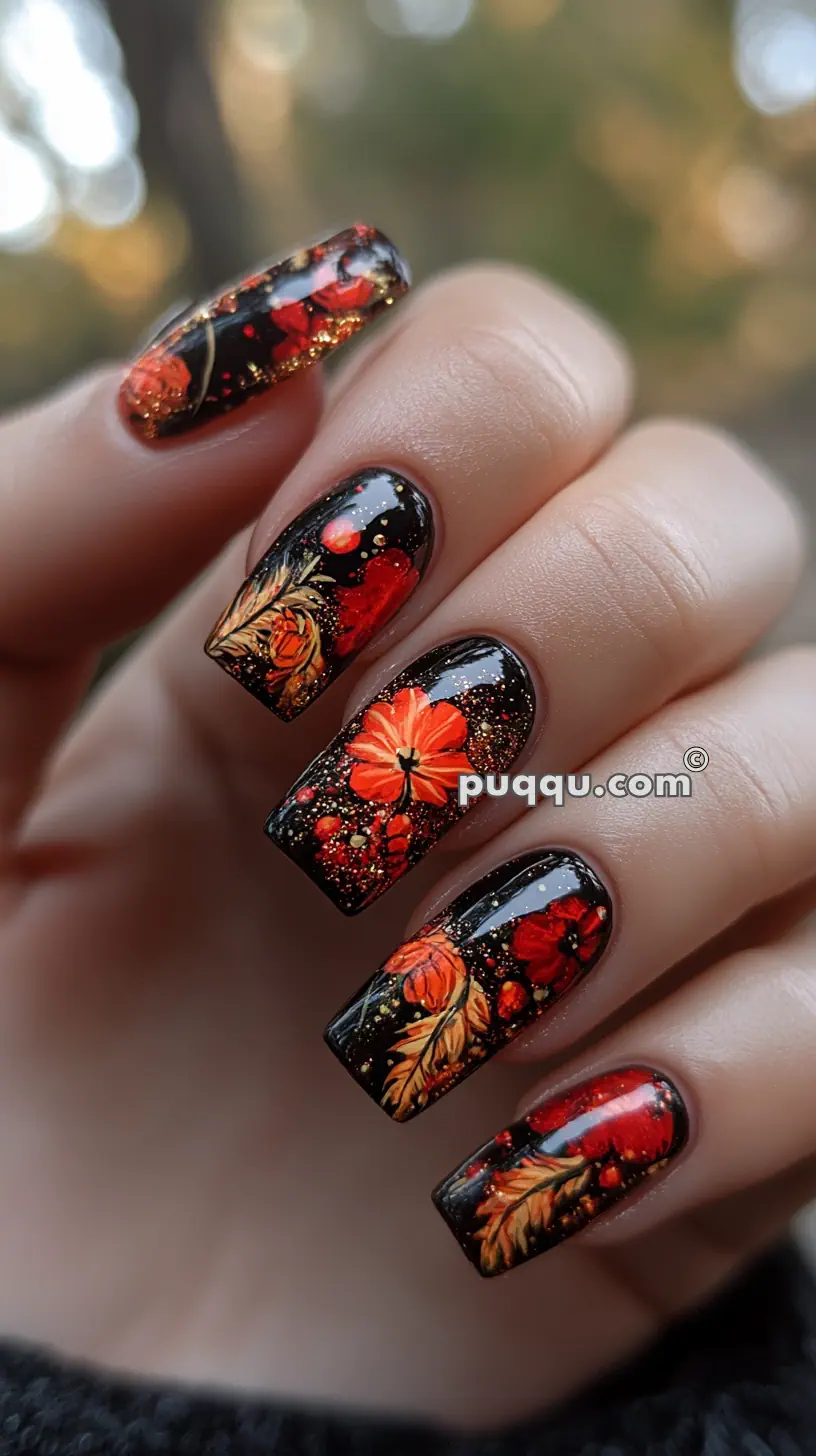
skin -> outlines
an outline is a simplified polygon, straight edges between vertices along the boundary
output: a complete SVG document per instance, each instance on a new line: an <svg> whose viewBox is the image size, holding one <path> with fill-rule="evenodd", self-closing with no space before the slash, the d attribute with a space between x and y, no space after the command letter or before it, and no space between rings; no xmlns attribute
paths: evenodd
<svg viewBox="0 0 816 1456"><path fill-rule="evenodd" d="M688 422L656 421L625 431L629 365L606 327L539 280L501 268L456 272L418 291L340 374L323 415L318 371L299 376L219 428L152 450L131 439L113 411L117 376L103 370L3 425L0 434L0 812L3 874L0 1033L0 1278L5 1332L131 1372L425 1416L462 1426L500 1424L559 1399L651 1338L666 1321L725 1280L813 1194L814 948L804 928L816 855L816 655L808 649L737 667L785 604L802 564L801 527L782 489L732 439ZM266 812L343 719L425 648L475 629L507 637L547 689L548 711L520 771L677 770L685 746L703 744L712 757L690 800L575 801L559 810L496 801L475 811L425 863L362 918L346 922L260 832ZM405 934L477 874L523 848L550 843L578 849L601 869L617 901L615 939L603 967L543 1025L423 1118L398 1129L361 1094L321 1044L324 1022ZM293 728L279 724L202 655L204 637L251 563L304 505L355 468L386 463L414 477L433 497L441 533L435 563L413 600L357 667ZM527 1268L487 1285L475 1278L429 1204L428 1189L471 1148L540 1098L600 1069L653 1063L680 1086L693 1117L690 1148L634 1205ZM185 592L68 727L100 645L151 619Z"/></svg>

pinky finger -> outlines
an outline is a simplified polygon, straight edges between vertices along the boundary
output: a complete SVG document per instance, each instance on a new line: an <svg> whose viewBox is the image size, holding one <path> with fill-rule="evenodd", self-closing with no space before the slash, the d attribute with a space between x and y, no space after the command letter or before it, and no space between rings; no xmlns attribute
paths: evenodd
<svg viewBox="0 0 816 1456"><path fill-rule="evenodd" d="M816 1082L816 937L802 929L790 937L734 956L718 964L615 1033L525 1100L523 1115L473 1154L435 1190L434 1200L472 1263L485 1276L497 1275L559 1245L616 1208L618 1214L593 1229L592 1244L609 1248L637 1237L636 1259L644 1238L670 1221L686 1219L719 1200L731 1200L750 1188L772 1188L816 1154L816 1132L812 1116ZM738 1223L732 1230L719 1224L717 1234L718 1260L724 1268L745 1251L747 1229ZM768 1193L766 1209L753 1207L751 1246L777 1231L780 1201ZM786 1217L794 1210L782 1199Z"/></svg>

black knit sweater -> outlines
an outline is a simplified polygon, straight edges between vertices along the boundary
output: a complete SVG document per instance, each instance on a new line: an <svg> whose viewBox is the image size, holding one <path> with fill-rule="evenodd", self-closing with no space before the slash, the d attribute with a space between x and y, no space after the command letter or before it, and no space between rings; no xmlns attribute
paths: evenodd
<svg viewBox="0 0 816 1456"><path fill-rule="evenodd" d="M220 1456L738 1456L816 1456L816 1288L796 1253L786 1246L763 1259L742 1281L708 1308L674 1329L648 1354L552 1415L499 1436L456 1438L424 1427L397 1425L243 1399L216 1398L186 1390L132 1384L61 1364L42 1354L10 1346L0 1347L0 1456Z"/></svg>

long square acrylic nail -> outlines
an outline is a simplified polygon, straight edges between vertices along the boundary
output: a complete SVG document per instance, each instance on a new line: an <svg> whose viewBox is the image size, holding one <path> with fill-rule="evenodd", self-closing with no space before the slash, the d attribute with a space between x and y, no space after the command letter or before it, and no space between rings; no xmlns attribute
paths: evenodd
<svg viewBox="0 0 816 1456"><path fill-rule="evenodd" d="M499 866L462 892L450 905L401 945L330 1023L325 1040L351 1074L395 1121L407 1121L441 1098L478 1069L536 1019L546 1016L600 962L612 931L612 902L597 874L579 856L565 849L536 850Z"/></svg>
<svg viewBox="0 0 816 1456"><path fill-rule="evenodd" d="M172 321L130 367L121 387L119 401L122 418L139 438L150 441L186 433L220 418L332 352L405 294L411 282L408 266L393 244L374 228L360 223L278 263L267 264Z"/></svg>
<svg viewBox="0 0 816 1456"><path fill-rule="evenodd" d="M479 1274L491 1278L559 1245L583 1229L622 1200L629 1197L680 1153L688 1137L688 1116L681 1096L668 1078L644 1067L608 1071L548 1100L480 1147L434 1190L434 1203Z"/></svg>

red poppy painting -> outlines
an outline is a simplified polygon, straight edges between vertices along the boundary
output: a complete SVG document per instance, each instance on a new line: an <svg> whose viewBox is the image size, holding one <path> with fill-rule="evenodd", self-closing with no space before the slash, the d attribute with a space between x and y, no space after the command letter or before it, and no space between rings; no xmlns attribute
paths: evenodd
<svg viewBox="0 0 816 1456"><path fill-rule="evenodd" d="M403 549L393 548L373 557L366 566L359 585L337 588L338 632L335 651L342 657L358 652L384 624L391 619L412 594L419 580L419 571L410 556Z"/></svg>
<svg viewBox="0 0 816 1456"><path fill-rule="evenodd" d="M543 913L530 915L520 922L514 932L511 947L512 954L525 965L525 976L534 987L552 985L558 991L565 989L581 974L583 967L595 960L600 946L606 937L608 914L607 906L590 904L581 896L573 895L554 901Z"/></svg>

